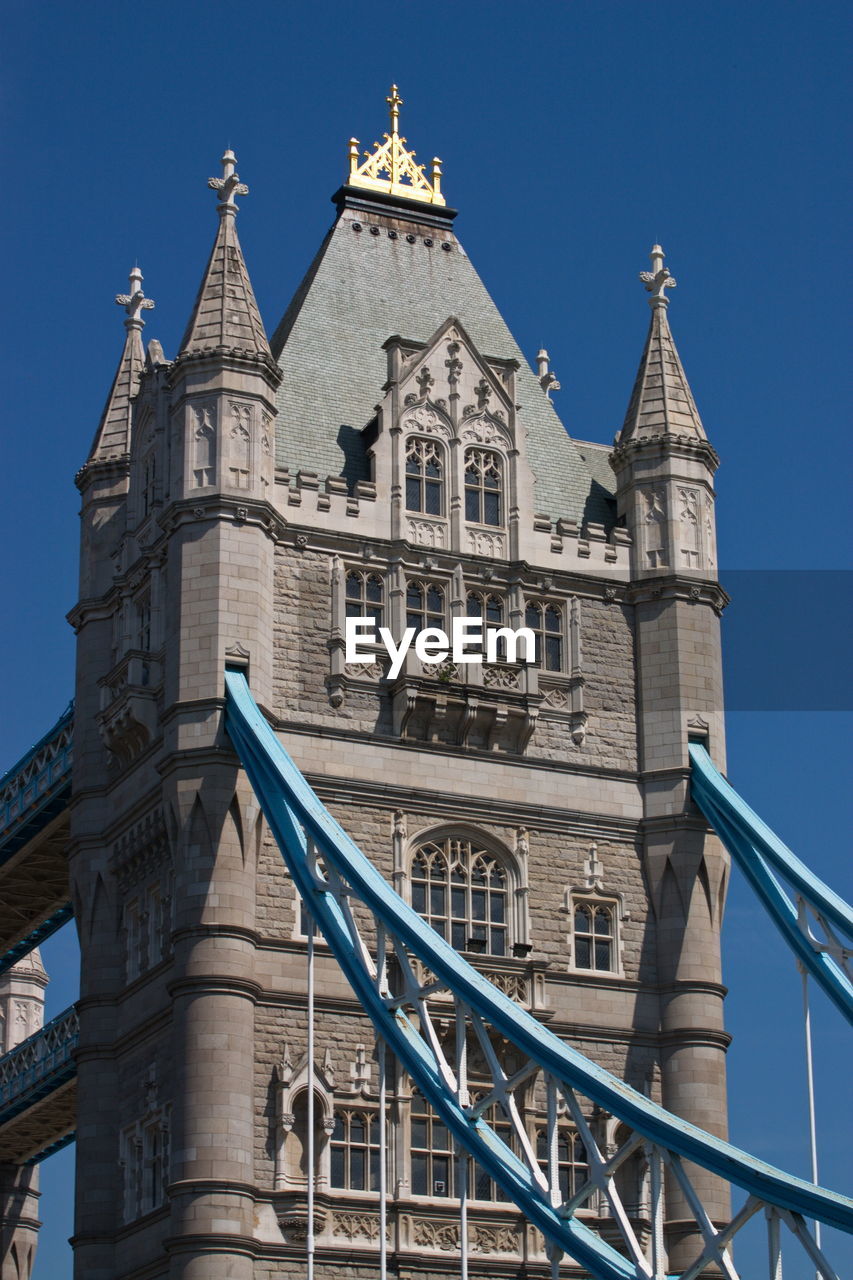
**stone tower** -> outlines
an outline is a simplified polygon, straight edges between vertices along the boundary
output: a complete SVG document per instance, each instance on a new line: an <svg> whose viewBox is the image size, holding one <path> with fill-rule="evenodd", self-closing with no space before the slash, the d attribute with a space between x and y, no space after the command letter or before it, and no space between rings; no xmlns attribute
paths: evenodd
<svg viewBox="0 0 853 1280"><path fill-rule="evenodd" d="M316 1277L377 1275L377 1067L372 1030L320 939L313 1063L307 1063L306 956L309 924L222 727L224 667L245 668L254 694L315 790L399 892L496 984L594 1059L689 1118L721 1131L725 1099L717 939L724 887L722 858L686 802L688 734L707 735L719 761L722 741L711 477L715 463L666 325L662 259L655 264L652 328L626 423L611 451L569 437L550 398L560 387L543 351L534 374L460 244L435 160L428 178L399 133L400 95L392 89L386 141L362 157L354 139L333 225L269 343L236 234L237 197L248 194L227 151L217 191L218 234L177 356L141 339L146 298L136 268L125 296L126 347L89 457L77 478L82 497L81 595L71 618L79 636L70 872L82 952L75 1271L78 1280L244 1280L305 1275L308 1077L314 1084ZM447 1275L457 1240L457 1167L445 1132L405 1075L389 1066L389 1244L397 1274L434 1280ZM399 634L470 617L535 633L536 662L426 663L411 652L393 677L384 650L348 663L343 634L351 616L367 617ZM471 1169L472 1276L550 1273L541 1242L488 1177ZM639 1157L625 1169L624 1199L640 1236L649 1231L647 1179ZM584 1149L567 1118L561 1122L560 1169L567 1191L586 1178ZM545 1094L533 1079L524 1100L532 1144L541 1143ZM614 1120L596 1111L589 1119L603 1148L620 1140ZM668 1210L670 1243L677 1248L685 1214L673 1191ZM606 1207L594 1199L584 1213L606 1231Z"/></svg>
<svg viewBox="0 0 853 1280"><path fill-rule="evenodd" d="M40 1223L38 1219L39 1175L37 1167L0 1162L0 1280L29 1280L33 1267ZM7 1053L36 1033L43 1026L45 991L48 979L37 947L0 976L0 1056Z"/></svg>

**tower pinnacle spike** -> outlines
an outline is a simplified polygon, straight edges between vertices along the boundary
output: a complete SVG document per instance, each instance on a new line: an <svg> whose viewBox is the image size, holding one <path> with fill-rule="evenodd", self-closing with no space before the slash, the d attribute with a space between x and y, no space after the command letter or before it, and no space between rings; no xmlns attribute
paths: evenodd
<svg viewBox="0 0 853 1280"><path fill-rule="evenodd" d="M146 298L141 287L143 279L142 273L138 265L134 265L129 275L129 282L130 290L128 294L116 294L115 299L116 304L124 307L127 314L124 324L129 329L133 328L140 331L145 326L140 314L141 311L154 309L155 303L152 299Z"/></svg>
<svg viewBox="0 0 853 1280"><path fill-rule="evenodd" d="M236 157L233 151L229 148L224 153L221 159L224 175L220 178L208 178L208 187L220 193L220 198L217 208L221 215L235 215L238 207L234 198L238 195L249 195L249 187L240 181L236 168Z"/></svg>
<svg viewBox="0 0 853 1280"><path fill-rule="evenodd" d="M392 84L390 94L386 99L389 109L391 129L392 135L397 135L399 131L399 109L403 104L403 100L399 94L397 84Z"/></svg>
<svg viewBox="0 0 853 1280"><path fill-rule="evenodd" d="M644 271L639 274L639 279L644 283L646 290L650 293L649 304L653 309L660 307L668 307L668 300L665 293L666 288L675 288L677 283L664 266L664 252L660 244L654 243L649 255L652 265L652 272Z"/></svg>

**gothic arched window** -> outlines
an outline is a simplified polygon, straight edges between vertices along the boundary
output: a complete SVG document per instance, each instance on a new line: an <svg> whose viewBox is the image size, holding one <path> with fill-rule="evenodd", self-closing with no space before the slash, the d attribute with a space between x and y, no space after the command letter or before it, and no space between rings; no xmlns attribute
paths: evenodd
<svg viewBox="0 0 853 1280"><path fill-rule="evenodd" d="M588 1159L583 1142L576 1130L568 1123L559 1123L557 1131L557 1164L560 1194L563 1201L569 1200L587 1181L589 1176ZM548 1132L545 1126L536 1129L537 1160L547 1177L549 1164L548 1155Z"/></svg>
<svg viewBox="0 0 853 1280"><path fill-rule="evenodd" d="M496 452L473 447L465 452L465 513L467 521L493 526L501 526L503 522L503 486L501 460Z"/></svg>
<svg viewBox="0 0 853 1280"><path fill-rule="evenodd" d="M483 623L484 646L485 648L485 632L487 628L499 628L505 626L505 611L503 599L497 595L471 591L466 598L466 615L470 618L480 618ZM497 654L499 660L504 660L506 656L506 647L504 639L498 639Z"/></svg>
<svg viewBox="0 0 853 1280"><path fill-rule="evenodd" d="M449 837L439 842L428 842L418 847L413 856L411 879L413 908L458 951L474 951L504 957L510 950L508 934L510 913L507 870L494 854L468 840Z"/></svg>
<svg viewBox="0 0 853 1280"><path fill-rule="evenodd" d="M616 907L614 903L605 903L591 899L575 901L573 907L573 944L574 964L576 968L612 973L616 968Z"/></svg>
<svg viewBox="0 0 853 1280"><path fill-rule="evenodd" d="M559 606L547 602L536 601L527 603L525 614L525 625L535 633L535 660L537 665L545 670L558 672L563 670L563 612Z"/></svg>
<svg viewBox="0 0 853 1280"><path fill-rule="evenodd" d="M406 626L415 628L417 632L430 628L444 628L445 618L445 590L438 584L413 581L407 583L406 604Z"/></svg>
<svg viewBox="0 0 853 1280"><path fill-rule="evenodd" d="M375 1191L379 1189L380 1155L378 1114L371 1110L344 1108L335 1111L334 1126L331 1138L331 1154L330 1183L332 1187L356 1191Z"/></svg>
<svg viewBox="0 0 853 1280"><path fill-rule="evenodd" d="M383 625L384 587L383 580L379 575L358 570L351 570L346 574L345 595L346 617L364 617L372 619L378 626Z"/></svg>
<svg viewBox="0 0 853 1280"><path fill-rule="evenodd" d="M406 510L438 516L443 515L443 494L444 472L442 449L436 441L419 437L409 437L406 448Z"/></svg>

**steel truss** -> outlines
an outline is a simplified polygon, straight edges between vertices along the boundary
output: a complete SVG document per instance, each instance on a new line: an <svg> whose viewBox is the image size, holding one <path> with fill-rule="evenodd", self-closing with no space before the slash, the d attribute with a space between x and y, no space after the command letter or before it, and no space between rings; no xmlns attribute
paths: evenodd
<svg viewBox="0 0 853 1280"><path fill-rule="evenodd" d="M814 1240L807 1218L853 1233L853 1201L785 1173L669 1113L562 1041L468 964L395 893L327 811L284 750L254 702L243 673L227 671L226 726L297 887L381 1040L389 1047L458 1142L501 1187L545 1238L555 1275L563 1254L599 1280L669 1280L664 1241L664 1172L669 1171L690 1204L703 1245L699 1255L677 1280L692 1280L713 1264L729 1280L738 1278L728 1247L733 1237L759 1211L767 1216L771 1277L781 1278L781 1224L800 1243L823 1280L840 1280ZM746 1204L725 1224L712 1221L683 1162L687 1160L747 1192ZM585 1185L565 1201L559 1188L558 1135L561 1106L568 1113L584 1144L589 1172ZM547 1097L547 1162L543 1171L523 1122L517 1093L535 1080ZM618 1190L619 1171L636 1156L644 1160L648 1174L648 1231L639 1230ZM604 1153L588 1117L597 1108L626 1125L631 1135L614 1154ZM594 1198L618 1233L622 1252L604 1240L578 1214ZM468 1080L468 1054L473 1045L487 1065L491 1087L473 1103ZM513 1134L508 1144L485 1119L494 1104ZM509 1076L501 1064L511 1046L521 1065Z"/></svg>

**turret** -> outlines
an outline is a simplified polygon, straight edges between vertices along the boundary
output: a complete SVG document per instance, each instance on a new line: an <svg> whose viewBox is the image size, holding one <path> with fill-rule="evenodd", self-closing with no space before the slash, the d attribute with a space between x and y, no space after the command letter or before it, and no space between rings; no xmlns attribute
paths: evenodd
<svg viewBox="0 0 853 1280"><path fill-rule="evenodd" d="M615 442L611 463L617 477L618 508L634 540L631 597L634 604L638 706L638 749L644 808L644 860L654 917L660 1014L662 1104L710 1132L726 1136L725 1051L728 1041L723 1025L719 942L728 870L728 856L689 801L688 739L695 736L705 742L720 767L724 767L724 731L719 616L727 599L716 581L713 477L719 458L707 438L669 328L666 291L676 285L663 264L663 250L656 244L651 251L652 271L640 275L650 295L651 323L624 424ZM691 1207L674 1181L667 1190L667 1232L671 1266L677 1268L696 1252ZM696 1180L711 1215L727 1213L727 1188L696 1170Z"/></svg>

